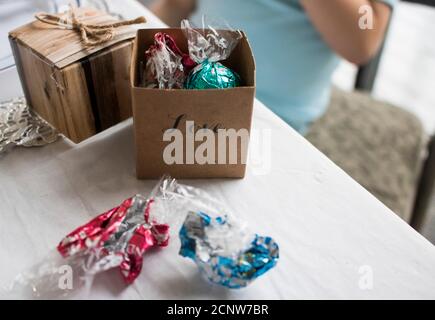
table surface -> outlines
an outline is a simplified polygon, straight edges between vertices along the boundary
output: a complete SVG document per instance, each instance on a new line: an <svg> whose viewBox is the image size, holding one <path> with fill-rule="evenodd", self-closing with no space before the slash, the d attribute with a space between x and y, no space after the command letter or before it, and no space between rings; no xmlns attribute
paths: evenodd
<svg viewBox="0 0 435 320"><path fill-rule="evenodd" d="M435 247L410 227L257 100L254 107L253 130L271 133L270 155L271 171L261 173L256 165L250 165L245 180L193 180L181 182L203 188L226 203L235 213L245 219L253 231L274 237L280 246L280 260L277 267L244 289L232 290L210 285L199 276L192 262L178 255L179 242L175 236L168 249L144 256L144 270L134 284L128 287L124 285L116 269L97 276L90 294L90 298L103 299L303 299L356 299L435 298ZM137 193L147 194L157 181L140 181L135 178L132 120L130 119L77 145L63 138L53 144L42 148L26 149L16 148L0 159L0 285L11 281L17 273L44 258L66 234L95 216ZM19 82L14 68L0 75L0 100L20 94ZM148 27L159 27L164 25L148 11L134 1L124 1L120 9L126 18L142 12L150 20ZM360 283L372 275L373 285L367 288ZM121 1L110 1L116 7Z"/></svg>

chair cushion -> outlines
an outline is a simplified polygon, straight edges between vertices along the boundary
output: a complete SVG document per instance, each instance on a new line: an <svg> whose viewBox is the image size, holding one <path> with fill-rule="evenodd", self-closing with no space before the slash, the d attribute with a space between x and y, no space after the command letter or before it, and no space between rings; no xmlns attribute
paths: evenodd
<svg viewBox="0 0 435 320"><path fill-rule="evenodd" d="M305 137L340 167L404 220L410 223L415 194L424 157L427 138L421 123L416 117L404 110L387 103L375 100L367 94L359 92L349 93L334 88L329 108L324 116L314 123Z"/></svg>

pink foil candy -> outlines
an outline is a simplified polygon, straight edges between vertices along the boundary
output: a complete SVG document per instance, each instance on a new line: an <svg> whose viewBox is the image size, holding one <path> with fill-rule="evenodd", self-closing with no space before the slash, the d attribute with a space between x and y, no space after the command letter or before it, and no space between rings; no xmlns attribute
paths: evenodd
<svg viewBox="0 0 435 320"><path fill-rule="evenodd" d="M155 33L154 44L146 51L145 56L146 60L143 78L143 85L148 88L171 89L178 89L183 88L184 82L188 74L197 64L191 59L189 55L182 52L177 45L174 39L169 35L163 32Z"/></svg>
<svg viewBox="0 0 435 320"><path fill-rule="evenodd" d="M78 228L66 236L58 245L57 249L64 258L74 256L75 254L85 252L91 255L95 255L93 272L103 271L107 269L107 265L120 267L121 273L126 283L131 284L141 272L144 252L153 247L164 247L168 245L169 237L169 226L166 224L159 224L150 218L150 211L154 200L147 200L141 196L137 195L124 201L121 205L110 210L98 216L86 224Z"/></svg>
<svg viewBox="0 0 435 320"><path fill-rule="evenodd" d="M170 228L177 229L174 225L183 218L179 213L185 197L188 192L173 179L165 176L157 184L148 197L137 195L126 200L120 205L99 215L67 235L52 252L36 263L19 273L9 285L4 288L8 298L13 297L17 299L51 299L71 297L83 299L89 295L95 275L113 268L118 268L121 272L122 277L128 285L136 280L141 272L145 254L151 248L165 247L169 244Z"/></svg>
<svg viewBox="0 0 435 320"><path fill-rule="evenodd" d="M155 39L156 43L162 44L165 45L177 55L181 57L181 61L184 68L184 71L187 75L197 64L196 62L192 60L189 54L184 53L180 50L175 41L171 36L165 33L161 32L160 32L155 35Z"/></svg>

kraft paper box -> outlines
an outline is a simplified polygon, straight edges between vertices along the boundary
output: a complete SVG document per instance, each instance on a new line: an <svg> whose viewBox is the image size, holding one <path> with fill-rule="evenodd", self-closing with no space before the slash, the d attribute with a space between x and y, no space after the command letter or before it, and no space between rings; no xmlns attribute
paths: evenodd
<svg viewBox="0 0 435 320"><path fill-rule="evenodd" d="M130 83L130 66L132 48L137 29L132 26L128 26L117 28L113 40L91 47L84 46L80 36L75 30L67 29L37 21L35 21L8 33L24 93L28 103L36 112L72 141L77 143L128 118L132 115L131 106ZM117 21L114 17L90 8L82 8L77 10L77 15L82 23L103 25Z"/></svg>
<svg viewBox="0 0 435 320"><path fill-rule="evenodd" d="M166 32L174 38L182 51L187 52L187 41L181 29L144 29L138 31L132 57L131 81L136 152L136 172L139 179L157 178L166 173L177 178L243 178L246 170L247 147L251 125L255 92L255 64L251 49L245 34L228 60L222 63L239 73L243 85L237 88L204 90L166 89L148 89L140 86L141 69L145 62L145 52L154 41L154 35L158 32ZM243 142L243 138L238 139L236 153L232 149L230 141L218 137L222 128L227 132L247 132L248 140ZM213 150L204 152L204 140L193 141L202 130L207 129L212 134ZM207 156L207 161L197 157L196 152ZM182 132L180 145L180 137L175 131Z"/></svg>

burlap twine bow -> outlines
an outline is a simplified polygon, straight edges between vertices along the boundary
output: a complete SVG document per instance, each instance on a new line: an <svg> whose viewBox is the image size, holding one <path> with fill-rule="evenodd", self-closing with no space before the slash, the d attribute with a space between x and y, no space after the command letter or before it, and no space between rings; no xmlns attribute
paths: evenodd
<svg viewBox="0 0 435 320"><path fill-rule="evenodd" d="M35 18L41 22L65 28L69 28L75 30L80 33L83 43L87 46L95 46L106 42L112 40L115 34L115 28L136 24L146 23L146 19L142 16L135 19L122 21L110 24L102 25L86 24L81 22L77 17L75 10L72 7L68 13L71 18L71 22L58 16L46 13L39 13L35 15Z"/></svg>

